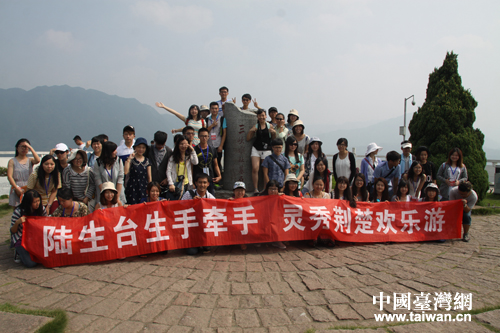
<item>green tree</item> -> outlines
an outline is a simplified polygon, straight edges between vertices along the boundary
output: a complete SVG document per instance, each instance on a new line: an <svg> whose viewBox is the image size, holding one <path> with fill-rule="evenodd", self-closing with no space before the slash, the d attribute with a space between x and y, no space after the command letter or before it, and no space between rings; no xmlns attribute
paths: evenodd
<svg viewBox="0 0 500 333"><path fill-rule="evenodd" d="M484 134L478 129L474 129L476 101L469 90L463 88L458 69L457 55L452 52L447 54L442 66L429 75L429 80L426 99L424 103L413 116L409 124L409 130L411 135L409 139L415 150L420 146L427 146L431 153L430 159L438 168L447 158L447 154L452 148L457 147L461 149L464 157L464 163L467 168L469 179L478 195L480 200L484 197L488 189L488 175L485 169L486 157L482 147L484 143Z"/></svg>

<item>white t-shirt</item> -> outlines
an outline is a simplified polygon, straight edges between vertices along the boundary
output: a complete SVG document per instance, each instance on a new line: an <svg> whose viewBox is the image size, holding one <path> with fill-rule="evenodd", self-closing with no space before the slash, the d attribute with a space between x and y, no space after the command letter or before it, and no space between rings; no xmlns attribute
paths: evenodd
<svg viewBox="0 0 500 333"><path fill-rule="evenodd" d="M335 169L337 176L337 178L343 176L349 179L351 173L350 168L350 164L349 155L347 154L345 158L341 160L340 155L336 160Z"/></svg>

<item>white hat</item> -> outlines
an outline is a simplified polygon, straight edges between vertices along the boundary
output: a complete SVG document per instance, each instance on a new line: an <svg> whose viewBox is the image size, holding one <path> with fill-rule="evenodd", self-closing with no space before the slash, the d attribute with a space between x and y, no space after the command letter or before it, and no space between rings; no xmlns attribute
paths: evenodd
<svg viewBox="0 0 500 333"><path fill-rule="evenodd" d="M426 194L429 189L433 189L437 191L438 195L440 193L439 188L436 184L432 183L429 183L424 190Z"/></svg>
<svg viewBox="0 0 500 333"><path fill-rule="evenodd" d="M238 189L236 188L241 188L246 189L245 183L240 181L238 181L234 183L233 190Z"/></svg>
<svg viewBox="0 0 500 333"><path fill-rule="evenodd" d="M63 143L58 143L57 145L56 143L55 150L58 151L68 151L69 149L67 145Z"/></svg>
<svg viewBox="0 0 500 333"><path fill-rule="evenodd" d="M294 173L289 173L286 177L285 182L284 180L284 184L285 184L290 181L293 181L298 183L299 182Z"/></svg>
<svg viewBox="0 0 500 333"><path fill-rule="evenodd" d="M202 111L210 111L210 110L207 105L201 105L200 109L200 113Z"/></svg>
<svg viewBox="0 0 500 333"><path fill-rule="evenodd" d="M293 123L292 128L300 125L304 127L305 128L304 124L303 123L301 120L297 120Z"/></svg>
<svg viewBox="0 0 500 333"><path fill-rule="evenodd" d="M68 158L67 157L67 161L68 163L74 160L75 159L78 152L78 151L82 151L79 149L73 149L70 154Z"/></svg>
<svg viewBox="0 0 500 333"><path fill-rule="evenodd" d="M294 115L298 117L299 115L297 110L295 109L291 109L289 113L289 115Z"/></svg>
<svg viewBox="0 0 500 333"><path fill-rule="evenodd" d="M115 192L116 193L118 193L113 182L105 182L103 183L102 184L102 188L101 193L102 193L106 190L111 190Z"/></svg>
<svg viewBox="0 0 500 333"><path fill-rule="evenodd" d="M365 154L365 156L366 156L373 152L377 150L380 150L384 148L377 145L377 144L373 142L368 145L367 150Z"/></svg>

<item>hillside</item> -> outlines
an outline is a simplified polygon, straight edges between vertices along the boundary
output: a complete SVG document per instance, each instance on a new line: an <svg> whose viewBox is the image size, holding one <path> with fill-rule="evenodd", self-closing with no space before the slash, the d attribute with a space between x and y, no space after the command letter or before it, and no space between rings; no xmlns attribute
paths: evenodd
<svg viewBox="0 0 500 333"><path fill-rule="evenodd" d="M154 132L162 130L170 134L168 142L173 142L169 131L175 126L180 126L180 121L170 115L161 115L151 106L143 104L132 98L125 98L109 95L99 91L64 85L51 87L43 86L27 91L18 88L0 89L0 113L2 120L0 124L0 150L14 150L15 144L19 138L25 137L29 139L37 150L47 150L55 146L59 142L63 142L74 148L73 137L78 134L85 140L90 140L93 136L103 133L107 134L111 140L118 144L122 137L122 128L131 123L136 129L136 136L144 136L148 141L152 140Z"/></svg>

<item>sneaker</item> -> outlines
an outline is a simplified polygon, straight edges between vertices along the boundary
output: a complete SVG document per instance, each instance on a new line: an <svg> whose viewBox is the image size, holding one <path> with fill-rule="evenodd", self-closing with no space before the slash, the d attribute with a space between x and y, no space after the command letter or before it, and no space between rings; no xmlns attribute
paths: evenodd
<svg viewBox="0 0 500 333"><path fill-rule="evenodd" d="M464 233L462 241L463 240L464 242L468 242L470 241L470 237L469 233Z"/></svg>
<svg viewBox="0 0 500 333"><path fill-rule="evenodd" d="M21 263L21 261L19 255L15 249L14 250L14 262L17 263Z"/></svg>

